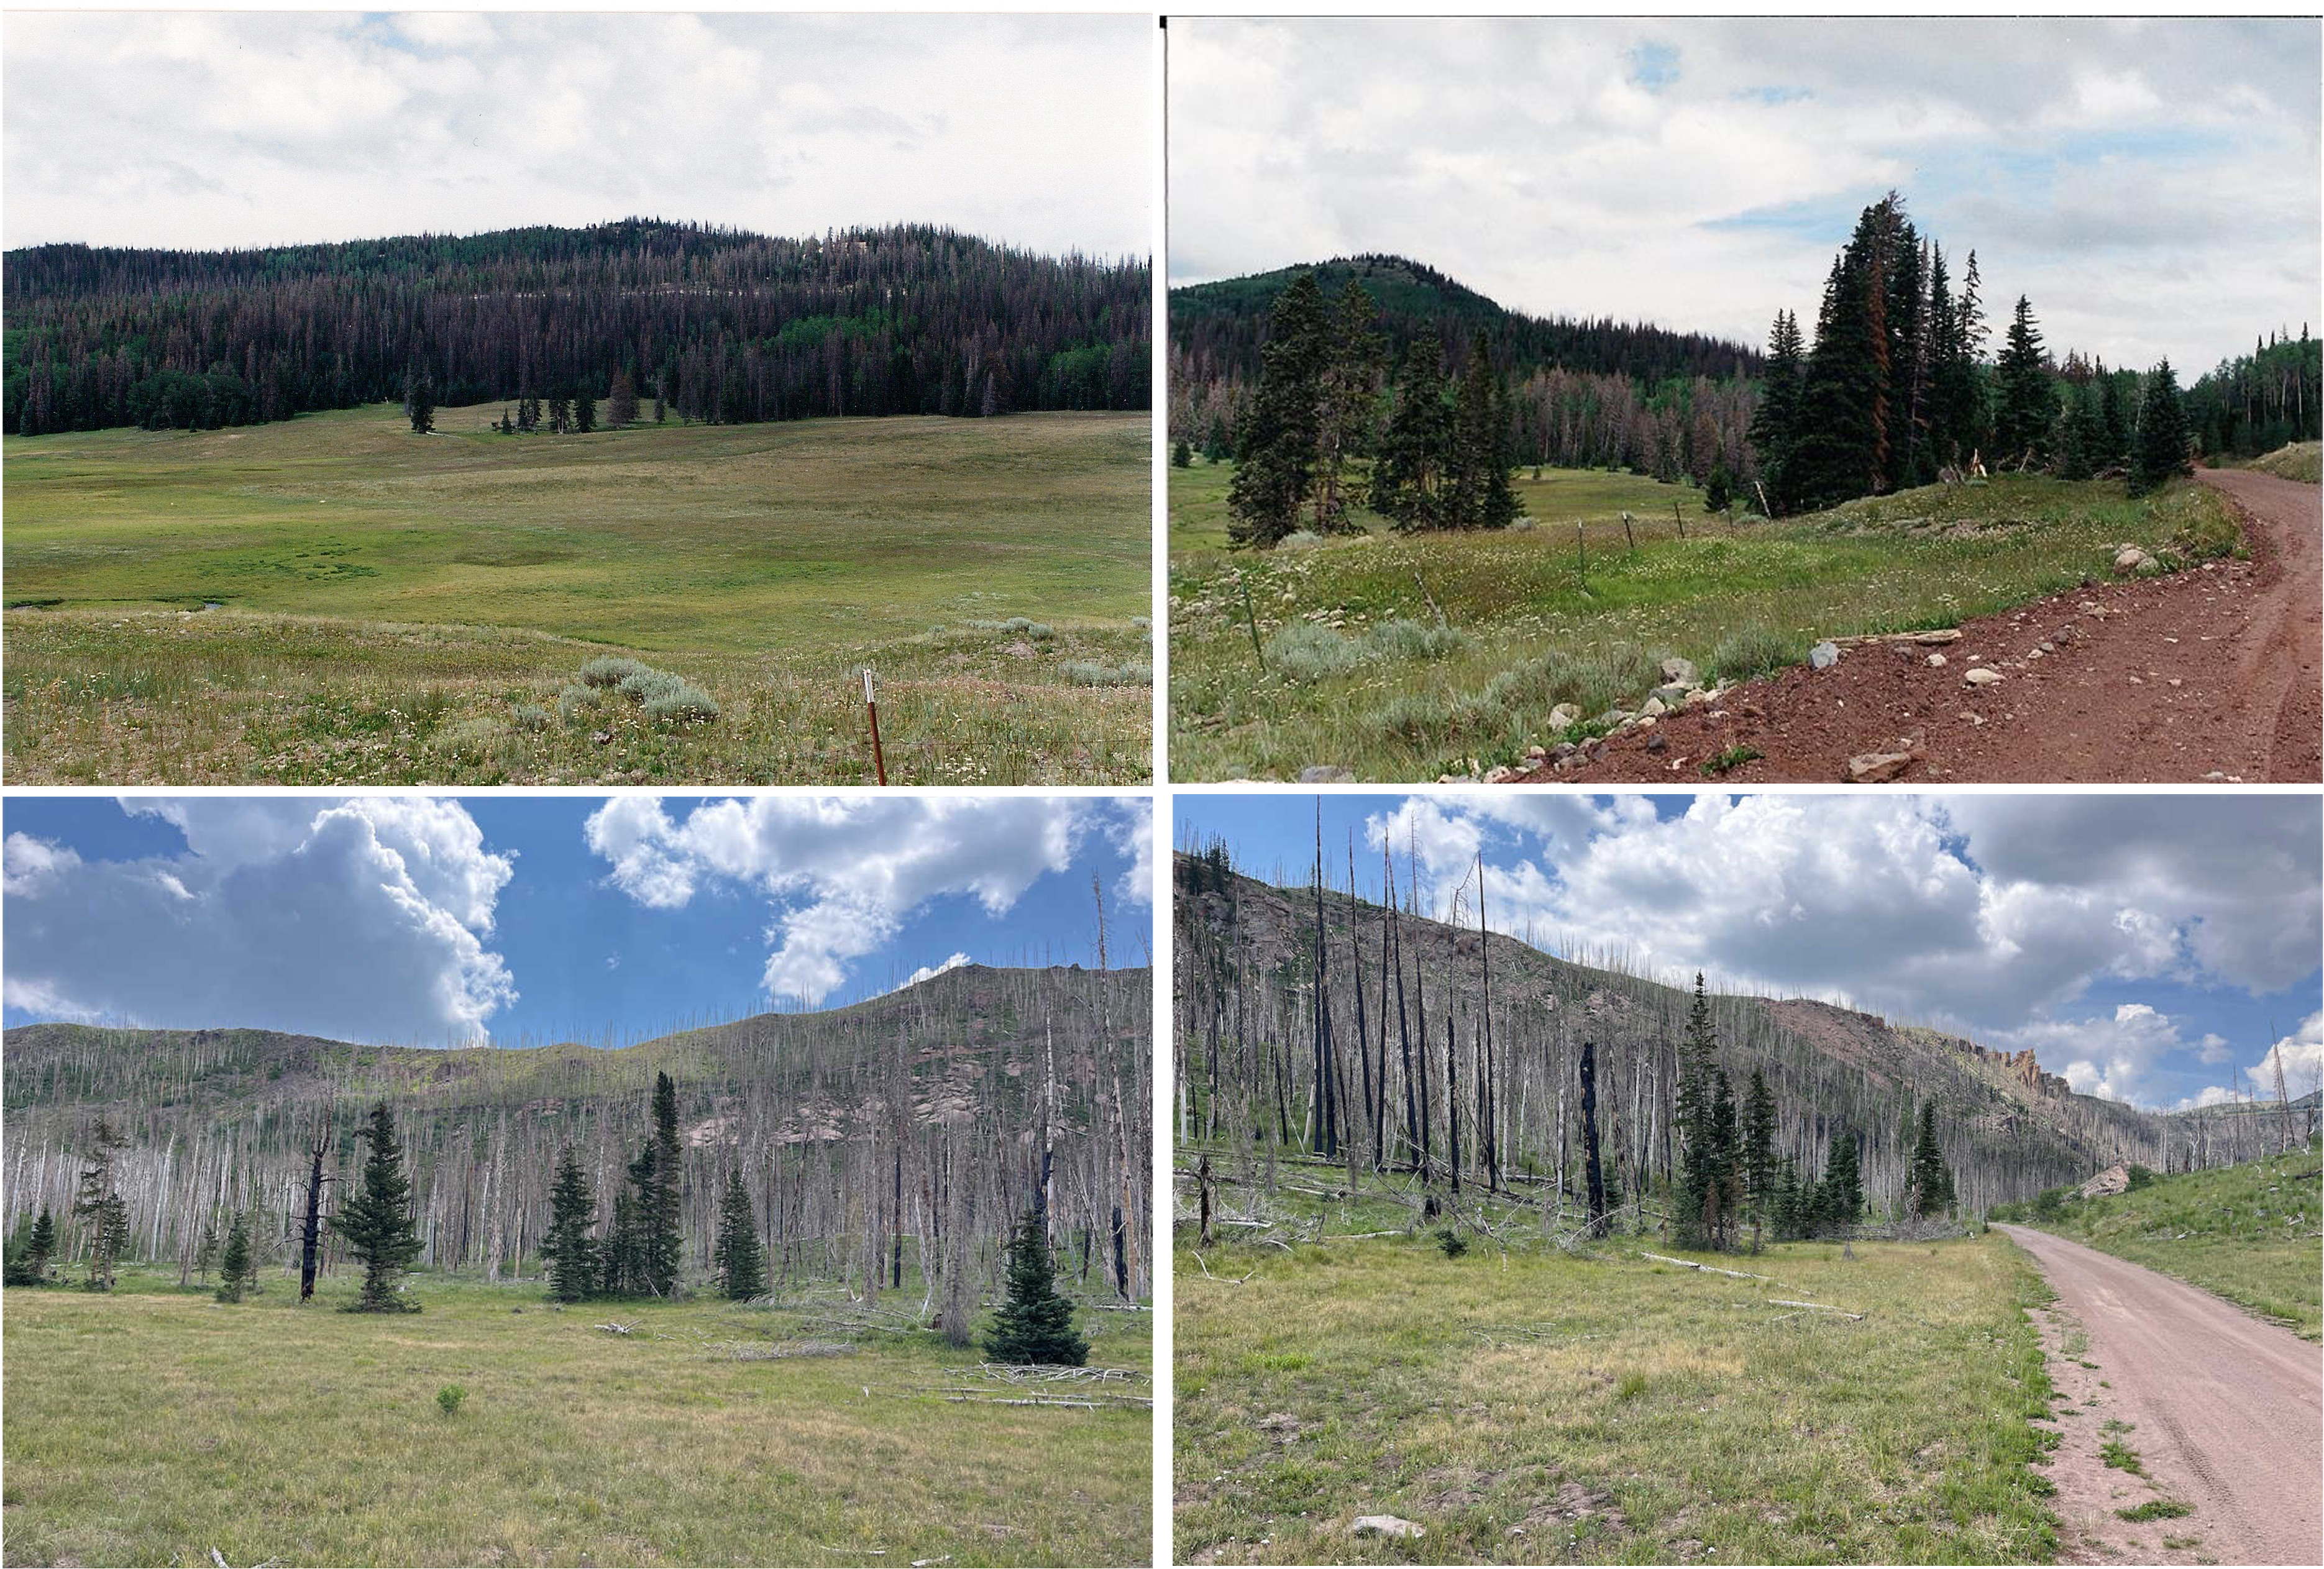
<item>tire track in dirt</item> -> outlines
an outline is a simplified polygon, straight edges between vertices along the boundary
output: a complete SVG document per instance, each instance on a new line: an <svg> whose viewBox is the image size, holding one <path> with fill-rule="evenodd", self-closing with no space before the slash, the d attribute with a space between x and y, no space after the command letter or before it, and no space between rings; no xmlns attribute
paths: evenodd
<svg viewBox="0 0 2324 1569"><path fill-rule="evenodd" d="M2324 1351L2197 1288L2036 1229L1998 1226L2032 1257L2057 1294L2056 1305L2036 1314L2060 1400L2055 1419L2061 1440L2050 1464L2067 1558L2080 1563L2313 1564L2324 1561ZM2159 1498L2192 1506L2184 1517L2139 1523L2123 1520L2116 1512ZM2099 1452L2110 1438L2135 1453L2151 1481L2104 1463Z"/></svg>
<svg viewBox="0 0 2324 1569"><path fill-rule="evenodd" d="M2249 470L2200 470L2199 480L2224 493L2243 513L2250 561L2218 560L2163 578L2098 582L2013 610L1962 623L1960 638L1937 651L1906 642L1856 644L1828 671L1799 667L1729 689L1715 705L1664 717L1652 731L1627 733L1590 749L1582 764L1537 771L1520 782L1583 784L1616 781L1701 784L1705 760L1743 747L1763 755L1719 776L1716 782L1847 781L1849 761L1858 754L1911 752L1901 781L2156 782L2316 781L2324 777L2324 658L2319 658L2319 622L2324 622L2324 489ZM1982 665L2002 673L1999 683L1970 688L1965 673Z"/></svg>

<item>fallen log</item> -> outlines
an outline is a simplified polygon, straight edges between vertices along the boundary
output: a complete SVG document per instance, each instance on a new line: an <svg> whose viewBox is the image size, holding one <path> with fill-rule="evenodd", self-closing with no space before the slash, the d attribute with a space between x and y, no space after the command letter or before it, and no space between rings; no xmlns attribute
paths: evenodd
<svg viewBox="0 0 2324 1569"><path fill-rule="evenodd" d="M1830 1306L1812 1302L1771 1298L1766 1300L1772 1304L1802 1309L1826 1312L1854 1320L1863 1320L1867 1315L1863 1313L1852 1312Z"/></svg>
<svg viewBox="0 0 2324 1569"><path fill-rule="evenodd" d="M1734 1278L1766 1280L1774 1278L1766 1276L1713 1267L1641 1251L1640 1256L1646 1259L1697 1270L1719 1274Z"/></svg>

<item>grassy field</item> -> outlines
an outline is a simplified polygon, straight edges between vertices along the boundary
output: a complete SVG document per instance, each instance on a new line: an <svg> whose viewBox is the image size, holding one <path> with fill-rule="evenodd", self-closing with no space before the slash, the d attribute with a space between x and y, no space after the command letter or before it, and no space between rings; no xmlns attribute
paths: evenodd
<svg viewBox="0 0 2324 1569"><path fill-rule="evenodd" d="M2311 1146L2243 1165L2158 1177L2144 1187L2109 1197L2020 1204L1994 1218L2018 1220L2203 1288L2264 1315L2282 1321L2310 1341L2324 1334L2324 1286L2319 1286L2319 1228L2324 1228L2324 1186L2318 1178L2319 1150Z"/></svg>
<svg viewBox="0 0 2324 1569"><path fill-rule="evenodd" d="M925 1334L864 1334L851 1354L737 1361L730 1349L832 1337L808 1307L752 1309L719 1303L547 1307L539 1285L495 1288L419 1278L420 1315L384 1318L333 1312L346 1282L330 1282L304 1310L282 1282L237 1307L179 1290L167 1279L132 1275L117 1294L10 1289L5 1298L5 1563L207 1565L213 1547L231 1564L1128 1564L1150 1561L1151 1413L953 1403L927 1389L962 1382L978 1359ZM1084 1313L1093 1364L1148 1368L1149 1315ZM456 1413L439 1410L437 1391L455 1383L466 1391ZM627 1339L592 1328L610 1317L636 1324Z"/></svg>
<svg viewBox="0 0 2324 1569"><path fill-rule="evenodd" d="M1229 1243L1194 1258L1192 1227L1179 1228L1176 1276L1176 1559L1187 1563L2023 1563L2049 1561L2057 1546L2031 1418L2047 1414L2051 1389L2025 1307L2047 1297L2038 1277L2002 1236L1937 1244L1857 1243L1850 1260L1835 1245L1789 1244L1719 1264L1773 1276L1773 1281L1735 1279L1651 1263L1637 1251L1671 1251L1657 1240L1615 1237L1584 1258L1531 1242L1503 1254L1485 1241L1448 1259L1432 1239L1328 1240L1382 1225L1388 1217L1333 1210L1318 1240L1286 1248ZM1425 1527L1416 1543L1350 1535L1354 1516L1393 1513ZM1817 1301L1867 1314L1862 1321L1769 1304L1769 1297Z"/></svg>
<svg viewBox="0 0 2324 1569"><path fill-rule="evenodd" d="M889 778L898 783L1138 782L1151 772L1148 420L1140 415L1038 415L994 420L868 420L719 427L647 426L582 436L500 437L484 429L499 407L442 411L437 437L417 438L384 406L198 435L118 430L6 439L6 776L11 782L860 782L872 773L857 670L876 669ZM709 723L655 723L625 698L559 698L593 656L629 656L696 683L720 710Z"/></svg>
<svg viewBox="0 0 2324 1569"><path fill-rule="evenodd" d="M2105 576L2116 545L2131 540L2181 560L2238 547L2240 538L2227 503L2190 480L2150 499L2129 500L2118 485L2005 475L1987 484L1921 489L1782 522L1729 523L1703 512L1693 492L1623 475L1518 472L1517 497L1535 525L1498 533L1404 538L1383 530L1263 554L1224 549L1227 465L1171 469L1171 747L1176 779L1291 778L1308 765L1345 766L1370 781L1418 781L1516 761L1530 744L1587 733L1590 720L1613 706L1636 706L1659 681L1658 661L1675 653L1726 681L1798 663L1821 637L1948 626ZM1551 727L1552 708L1571 701L1582 715L1578 726Z"/></svg>

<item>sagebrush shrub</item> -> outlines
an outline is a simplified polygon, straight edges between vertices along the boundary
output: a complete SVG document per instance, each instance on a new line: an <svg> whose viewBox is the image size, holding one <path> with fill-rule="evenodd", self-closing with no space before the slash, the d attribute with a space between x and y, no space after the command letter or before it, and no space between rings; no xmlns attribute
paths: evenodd
<svg viewBox="0 0 2324 1569"><path fill-rule="evenodd" d="M1277 631L1265 641L1266 663L1270 670L1295 681L1313 681L1354 669L1364 658L1363 649L1330 627L1302 622Z"/></svg>

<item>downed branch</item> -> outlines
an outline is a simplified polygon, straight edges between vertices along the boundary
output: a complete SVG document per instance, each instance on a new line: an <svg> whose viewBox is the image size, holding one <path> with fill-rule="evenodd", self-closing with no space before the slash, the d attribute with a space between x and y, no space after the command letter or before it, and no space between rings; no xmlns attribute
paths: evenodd
<svg viewBox="0 0 2324 1569"><path fill-rule="evenodd" d="M629 1336L634 1333L635 1324L615 1321L597 1324L594 1327L600 1332L621 1336Z"/></svg>
<svg viewBox="0 0 2324 1569"><path fill-rule="evenodd" d="M1729 1269L1698 1263L1646 1251L1641 1251L1640 1256L1649 1260L1692 1269L1740 1278L1772 1280L1770 1277Z"/></svg>
<svg viewBox="0 0 2324 1569"><path fill-rule="evenodd" d="M1862 1320L1867 1316L1864 1313L1853 1312L1830 1306L1811 1302L1788 1299L1772 1298L1766 1300L1772 1304L1801 1309L1830 1313L1854 1320Z"/></svg>

